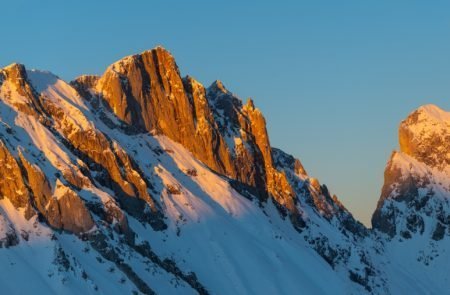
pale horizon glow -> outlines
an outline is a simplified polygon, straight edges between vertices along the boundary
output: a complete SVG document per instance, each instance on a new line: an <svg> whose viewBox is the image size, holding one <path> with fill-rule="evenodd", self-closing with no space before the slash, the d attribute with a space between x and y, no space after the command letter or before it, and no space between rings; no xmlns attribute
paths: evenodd
<svg viewBox="0 0 450 295"><path fill-rule="evenodd" d="M123 57L162 45L174 54L183 76L190 74L206 86L216 79L222 80L225 86L244 100L250 96L265 115L272 146L280 148L300 159L310 176L315 177L329 188L358 219L368 225L381 191L384 167L392 151L398 149L397 134L398 124L412 111L422 105L434 104L445 110L450 111L450 17L450 2L436 1L432 4L421 1L310 1L284 1L282 6L258 1L227 1L222 4L205 1L78 1L72 5L56 0L31 1L19 0L2 3L0 68L15 62L24 63L28 69L48 70L68 81L82 74L101 74L108 65Z"/></svg>

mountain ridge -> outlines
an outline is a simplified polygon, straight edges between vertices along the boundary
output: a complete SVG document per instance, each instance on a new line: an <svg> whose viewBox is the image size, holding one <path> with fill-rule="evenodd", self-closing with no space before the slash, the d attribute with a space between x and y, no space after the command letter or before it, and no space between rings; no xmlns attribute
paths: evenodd
<svg viewBox="0 0 450 295"><path fill-rule="evenodd" d="M385 172L385 186L373 219L374 229L368 229L354 218L349 210L316 179L309 176L299 160L270 145L265 119L251 99L244 103L217 80L207 88L190 76L182 77L172 55L161 46L114 62L101 76L83 75L68 83L48 72L26 69L23 65L14 64L0 70L0 159L2 166L0 186L0 246L0 261L14 261L6 280L14 281L25 264L11 253L26 255L41 242L42 261L31 259L27 267L34 270L38 264L50 274L46 276L40 271L28 273L40 283L45 281L47 293L67 292L106 293L239 293L266 292L289 294L294 290L318 294L398 294L402 287L416 294L433 285L436 292L445 290L445 274L440 282L428 277L411 284L419 273L430 274L434 263L445 262L448 225L446 198L448 191L439 183L447 180L446 127L427 129L423 138L411 137L409 130L417 130L421 111L442 114L436 107L427 106L410 115L401 126L399 137L401 148L418 159L401 152L393 154ZM411 243L423 238L425 245L412 244L411 253L402 260L391 257L401 243ZM415 266L392 278L396 268L413 262ZM108 286L107 277L116 279L115 290ZM408 165L398 173L399 158ZM426 171L427 181L423 181L422 171Z"/></svg>

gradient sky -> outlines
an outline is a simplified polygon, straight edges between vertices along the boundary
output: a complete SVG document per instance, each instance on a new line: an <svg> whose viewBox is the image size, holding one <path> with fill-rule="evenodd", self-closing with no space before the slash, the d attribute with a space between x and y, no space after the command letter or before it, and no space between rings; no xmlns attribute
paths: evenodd
<svg viewBox="0 0 450 295"><path fill-rule="evenodd" d="M251 97L266 116L272 145L279 147L301 159L309 174L327 185L360 220L368 224L381 191L384 167L392 150L397 148L397 129L399 122L420 105L432 103L450 111L450 1L385 0L318 1L132 1L32 1L14 0L0 3L0 67L15 62L24 63L27 67L49 70L68 81L81 74L101 74L110 63L125 56L162 44L174 54L183 75L190 74L207 86L215 79L221 79L228 89L243 98Z"/></svg>

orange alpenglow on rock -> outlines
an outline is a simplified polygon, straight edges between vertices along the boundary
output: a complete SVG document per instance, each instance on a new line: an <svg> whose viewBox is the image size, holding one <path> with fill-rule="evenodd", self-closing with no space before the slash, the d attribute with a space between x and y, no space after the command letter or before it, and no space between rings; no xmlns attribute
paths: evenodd
<svg viewBox="0 0 450 295"><path fill-rule="evenodd" d="M109 294L212 293L242 294L257 293L395 294L398 289L412 293L417 290L440 294L448 290L448 275L434 276L432 263L445 265L449 259L446 249L450 231L449 132L449 114L433 105L421 107L402 122L399 132L400 151L393 153L385 171L385 181L378 206L373 216L373 229L365 228L318 179L309 176L299 160L271 145L264 116L250 97L245 104L218 80L206 88L191 76L182 77L173 56L161 46L138 54L126 57L109 66L102 76L84 75L69 83L48 72L26 69L23 65L15 64L0 70L0 248L19 246L12 251L0 249L0 261L10 266L11 271L2 274L7 282L24 269L41 285L39 291L50 293L56 290L67 294L100 292ZM14 287L23 294L30 293L30 289L23 285Z"/></svg>

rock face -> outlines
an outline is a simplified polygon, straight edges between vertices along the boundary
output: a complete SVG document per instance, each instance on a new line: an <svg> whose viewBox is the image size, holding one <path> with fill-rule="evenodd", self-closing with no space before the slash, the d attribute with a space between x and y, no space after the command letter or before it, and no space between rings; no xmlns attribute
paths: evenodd
<svg viewBox="0 0 450 295"><path fill-rule="evenodd" d="M0 171L0 177L2 181L0 183L0 193L2 198L8 197L13 205L17 208L25 208L28 204L30 198L28 189L23 179L22 172L17 161L12 155L6 147L4 143L0 141L0 164L2 168Z"/></svg>
<svg viewBox="0 0 450 295"><path fill-rule="evenodd" d="M47 216L48 223L53 227L76 233L81 233L89 231L94 225L94 223L89 212L84 205L84 204L76 194L76 193L58 181L56 185L54 197L50 199L47 208L48 213Z"/></svg>
<svg viewBox="0 0 450 295"><path fill-rule="evenodd" d="M1 172L3 181L0 187L2 198L8 198L16 209L25 208L25 216L28 220L38 212L53 226L58 229L63 229L78 234L91 228L93 224L89 214L83 204L76 195L72 195L69 199L76 210L69 210L70 206L67 201L63 204L55 200L52 192L52 188L47 178L40 168L36 165L31 164L22 153L23 149L22 147L14 145L2 132L1 136L6 142L0 141ZM1 71L0 74L4 77L1 80L1 94L5 93L4 102L22 114L40 120L45 121L44 112L36 92L29 83L26 71L22 65L15 64ZM64 226L61 222L53 223L54 214L55 205L59 211L59 218L65 219ZM7 126L6 133L16 137L15 132ZM82 221L85 226L79 226ZM61 217L61 210L62 210L64 216Z"/></svg>
<svg viewBox="0 0 450 295"><path fill-rule="evenodd" d="M73 83L82 89L97 93L120 119L132 126L156 134L162 134L180 143L193 153L196 157L215 171L241 183L256 188L261 201L265 201L270 193L278 204L288 209L291 214L299 215L294 203L295 195L285 176L275 169L264 117L251 100L245 105L222 85L221 81L216 81L207 90L190 76L182 78L175 61L171 54L163 48L158 48L125 58L111 65L95 84L95 79L80 78Z"/></svg>
<svg viewBox="0 0 450 295"><path fill-rule="evenodd" d="M387 165L384 176L385 180L380 200L372 219L373 227L387 234L391 237L399 235L410 239L416 233L423 234L429 229L433 238L436 231L441 239L449 223L450 209L449 205L450 187L450 113L444 111L433 105L428 105L420 108L409 115L400 125L399 132L400 152L394 152Z"/></svg>
<svg viewBox="0 0 450 295"><path fill-rule="evenodd" d="M450 114L433 105L427 105L420 108L408 116L409 117L400 124L399 135L400 150L404 153L425 164L430 167L434 168L450 175Z"/></svg>
<svg viewBox="0 0 450 295"><path fill-rule="evenodd" d="M94 89L99 92L115 114L122 120L131 125L141 129L165 135L182 144L190 150L211 168L220 173L228 174L233 177L236 173L233 169L229 152L223 139L218 132L203 86L190 77L182 79L174 59L164 48L158 48L136 55L124 58L110 66L99 80Z"/></svg>

